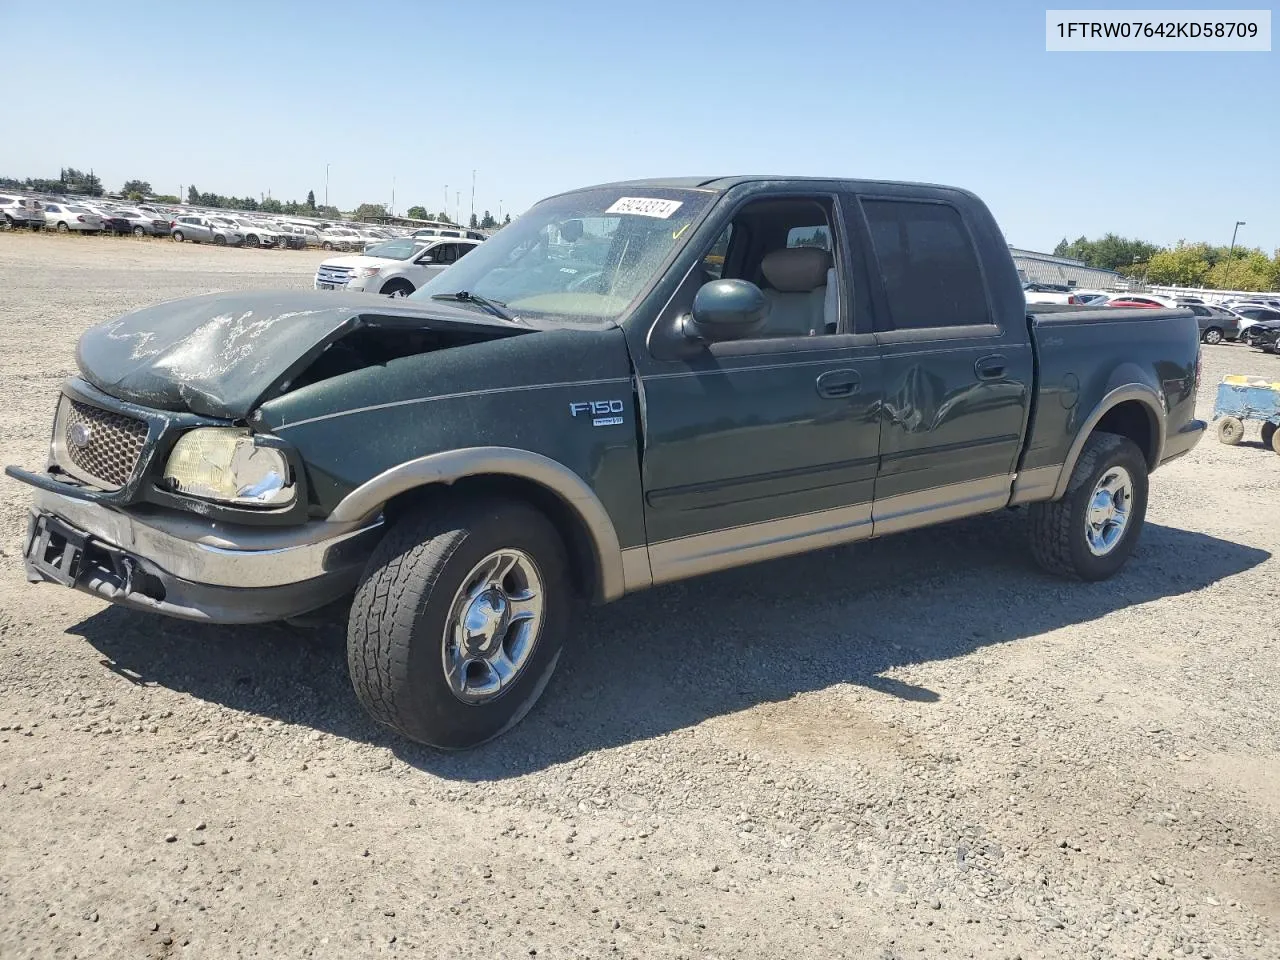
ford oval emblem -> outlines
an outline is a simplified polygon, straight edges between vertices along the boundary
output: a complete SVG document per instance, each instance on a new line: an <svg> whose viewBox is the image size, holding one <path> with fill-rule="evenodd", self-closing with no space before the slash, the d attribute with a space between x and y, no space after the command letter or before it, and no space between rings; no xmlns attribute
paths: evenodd
<svg viewBox="0 0 1280 960"><path fill-rule="evenodd" d="M68 437L71 443L76 447L82 449L88 446L92 438L93 432L91 427L84 423L75 423L69 430Z"/></svg>

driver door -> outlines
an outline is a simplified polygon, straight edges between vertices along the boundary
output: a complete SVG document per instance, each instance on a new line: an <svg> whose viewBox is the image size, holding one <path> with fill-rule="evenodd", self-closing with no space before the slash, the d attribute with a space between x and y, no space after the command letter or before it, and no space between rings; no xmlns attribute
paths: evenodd
<svg viewBox="0 0 1280 960"><path fill-rule="evenodd" d="M866 288L851 257L836 196L757 195L737 208L678 289L641 346L633 343L644 421L642 472L645 519L653 581L658 583L870 536L873 494L879 449L881 392L877 346L863 302ZM832 257L825 287L810 291L819 321L801 335L785 325L766 326L750 339L704 344L673 334L703 282L716 278L751 280L776 299L770 315L782 316L796 306L802 291L772 290L763 270L763 256L779 249L823 244Z"/></svg>

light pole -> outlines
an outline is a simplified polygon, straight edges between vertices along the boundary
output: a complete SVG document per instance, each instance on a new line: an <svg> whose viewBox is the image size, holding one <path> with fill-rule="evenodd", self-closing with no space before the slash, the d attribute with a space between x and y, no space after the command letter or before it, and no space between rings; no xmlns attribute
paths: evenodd
<svg viewBox="0 0 1280 960"><path fill-rule="evenodd" d="M1230 246L1226 270L1224 272L1224 286L1229 287L1229 278L1232 266L1234 248L1236 241L1238 226L1247 225L1245 221L1236 221L1233 230L1232 238Z"/></svg>
<svg viewBox="0 0 1280 960"><path fill-rule="evenodd" d="M326 169L325 178L325 206L329 206L329 175L330 163L326 162L325 171Z"/></svg>

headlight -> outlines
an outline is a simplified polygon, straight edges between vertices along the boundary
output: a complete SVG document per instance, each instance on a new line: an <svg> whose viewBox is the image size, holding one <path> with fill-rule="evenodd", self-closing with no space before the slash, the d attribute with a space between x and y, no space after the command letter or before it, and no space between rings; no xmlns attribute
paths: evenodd
<svg viewBox="0 0 1280 960"><path fill-rule="evenodd" d="M295 486L291 481L288 464L281 451L255 445L254 437L245 428L196 428L182 436L175 445L165 467L164 478L173 490L191 496L245 506L280 506L290 503L295 495Z"/></svg>
<svg viewBox="0 0 1280 960"><path fill-rule="evenodd" d="M365 278L375 276L380 272L381 267L360 267L355 272L355 276Z"/></svg>

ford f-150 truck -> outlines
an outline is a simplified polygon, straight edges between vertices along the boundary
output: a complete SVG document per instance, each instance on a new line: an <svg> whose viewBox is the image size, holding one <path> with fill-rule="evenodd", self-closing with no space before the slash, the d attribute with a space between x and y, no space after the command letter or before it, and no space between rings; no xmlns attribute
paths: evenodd
<svg viewBox="0 0 1280 960"><path fill-rule="evenodd" d="M532 707L559 660L578 597L599 602L711 571L1027 504L1032 555L1050 571L1091 581L1114 575L1132 552L1147 510L1149 472L1194 447L1206 427L1194 414L1200 346L1195 316L1181 309L1028 308L1007 245L986 206L965 190L905 183L762 177L634 181L571 191L545 200L404 300L324 292L221 293L147 307L86 331L76 351L80 374L63 385L46 469L6 471L35 489L25 558L30 580L61 583L140 610L229 624L291 618L352 594L346 641L354 691L373 717L413 739L445 748L465 748L502 733Z"/></svg>

